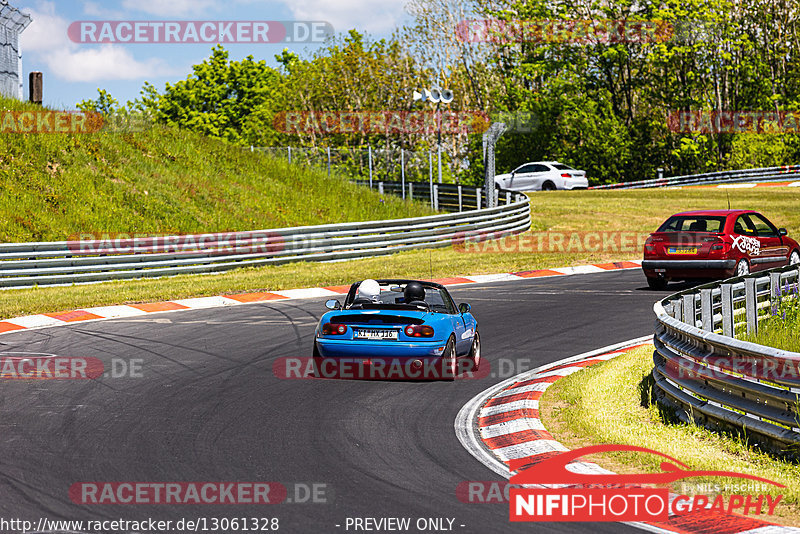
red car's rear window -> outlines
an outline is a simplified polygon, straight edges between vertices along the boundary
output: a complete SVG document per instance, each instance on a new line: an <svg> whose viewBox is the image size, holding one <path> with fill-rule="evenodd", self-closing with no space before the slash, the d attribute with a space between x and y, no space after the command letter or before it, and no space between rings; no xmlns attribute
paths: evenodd
<svg viewBox="0 0 800 534"><path fill-rule="evenodd" d="M701 216L677 215L671 217L659 227L658 232L722 232L723 230L726 217L722 216Z"/></svg>

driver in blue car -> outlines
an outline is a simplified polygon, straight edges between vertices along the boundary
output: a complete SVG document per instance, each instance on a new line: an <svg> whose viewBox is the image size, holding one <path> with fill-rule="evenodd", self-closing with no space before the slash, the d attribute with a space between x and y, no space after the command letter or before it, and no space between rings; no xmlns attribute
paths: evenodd
<svg viewBox="0 0 800 534"><path fill-rule="evenodd" d="M360 305L372 303L380 303L380 285L375 279L366 279L359 284L355 300L354 300L353 305Z"/></svg>
<svg viewBox="0 0 800 534"><path fill-rule="evenodd" d="M425 299L425 290L422 284L418 282L409 282L404 289L404 302L405 304L426 306Z"/></svg>

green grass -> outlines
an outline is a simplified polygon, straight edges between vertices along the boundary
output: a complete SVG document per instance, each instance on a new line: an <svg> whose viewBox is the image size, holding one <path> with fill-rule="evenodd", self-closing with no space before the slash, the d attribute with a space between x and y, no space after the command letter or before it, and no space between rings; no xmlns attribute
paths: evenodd
<svg viewBox="0 0 800 534"><path fill-rule="evenodd" d="M741 334L741 338L758 344L795 352L800 352L800 302L797 298L797 284L785 291L791 297L785 299L771 310L772 315L768 318L759 322L757 334Z"/></svg>
<svg viewBox="0 0 800 534"><path fill-rule="evenodd" d="M330 179L323 170L308 169L183 131L158 127L139 133L0 135L0 242L62 240L83 233L142 233L169 234L264 229L279 227L429 215L429 207L387 196L383 198L363 187L355 186L336 173ZM242 292L344 284L367 277L433 277L518 271L641 258L641 249L635 245L625 250L557 250L548 253L497 250L478 254L461 252L450 248L408 252L379 258L343 263L311 264L302 263L242 270L216 275L193 275L155 280L114 282L66 287L0 291L0 318L117 303L138 302ZM673 213L685 209L726 207L729 194L732 206L758 209L795 236L800 235L799 190L787 188L728 190L690 188L680 190L588 191L532 193L532 231L562 232L567 240L572 232L626 232L629 236L646 235ZM0 103L10 109L39 109L33 105L2 99Z"/></svg>
<svg viewBox="0 0 800 534"><path fill-rule="evenodd" d="M749 447L743 440L704 429L698 426L675 422L650 401L651 396L652 346L646 346L609 361L595 365L558 381L546 391L540 402L541 415L545 425L557 439L570 448L603 443L635 445L656 450L671 456L697 470L723 470L751 474L784 484L786 488L769 487L767 493L784 496L776 511L778 522L800 526L800 466L779 460ZM591 459L612 470L622 473L659 472L659 457L644 454L610 453L595 456ZM744 480L716 478L694 478L673 483L673 491L685 493L683 485L739 483Z"/></svg>
<svg viewBox="0 0 800 534"><path fill-rule="evenodd" d="M368 277L428 277L520 271L641 258L641 251L635 246L625 250L565 251L550 253L534 253L530 251L469 253L447 248L430 251L414 251L360 261L321 264L303 263L239 270L217 275L192 275L157 280L114 282L67 287L0 291L0 319L29 314L53 312L105 304L151 301L230 293L346 284ZM532 195L533 231L564 232L568 237L571 232L618 231L645 235L678 209L716 207L727 201L723 190L684 190L593 191L536 193ZM764 188L755 190L730 190L732 205L755 206L762 210L778 224L785 226L795 235L800 234L800 216L795 208L799 191L792 189ZM211 227L203 226L197 231L210 231ZM71 227L66 233L81 230ZM127 231L132 231L130 227L121 225Z"/></svg>
<svg viewBox="0 0 800 534"><path fill-rule="evenodd" d="M418 216L433 213L425 204L406 202L391 196L381 197L365 188L350 184L345 176L336 174L329 178L324 170L303 168L271 157L185 131L155 126L145 131L133 133L51 134L22 134L4 133L0 138L0 242L63 240L81 233L134 233L177 234L257 229ZM0 98L0 107L16 110L41 110L38 106Z"/></svg>

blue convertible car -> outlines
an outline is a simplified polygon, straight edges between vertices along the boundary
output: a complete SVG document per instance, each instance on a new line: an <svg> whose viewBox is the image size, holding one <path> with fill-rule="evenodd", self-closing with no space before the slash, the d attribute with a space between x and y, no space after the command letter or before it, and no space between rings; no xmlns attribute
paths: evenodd
<svg viewBox="0 0 800 534"><path fill-rule="evenodd" d="M322 316L315 332L313 352L316 374L320 377L397 379L437 379L452 380L463 371L476 371L480 364L481 350L477 322L466 303L457 306L444 286L432 282L390 279L386 280L367 280L352 284L344 302L329 299L325 306L331 310Z"/></svg>

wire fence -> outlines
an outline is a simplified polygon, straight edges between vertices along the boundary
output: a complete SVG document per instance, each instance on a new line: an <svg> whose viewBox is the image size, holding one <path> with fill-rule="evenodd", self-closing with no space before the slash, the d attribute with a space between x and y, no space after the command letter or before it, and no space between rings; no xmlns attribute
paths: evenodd
<svg viewBox="0 0 800 534"><path fill-rule="evenodd" d="M260 147L250 146L251 151L269 154L275 157L285 158L291 163L326 168L329 176L333 167L349 176L369 183L380 181L444 183L454 183L458 174L470 167L469 159L456 157L444 146L427 150L403 149L396 147L385 148L361 147Z"/></svg>

